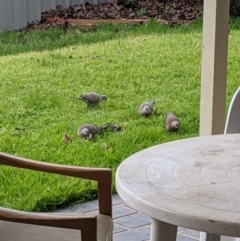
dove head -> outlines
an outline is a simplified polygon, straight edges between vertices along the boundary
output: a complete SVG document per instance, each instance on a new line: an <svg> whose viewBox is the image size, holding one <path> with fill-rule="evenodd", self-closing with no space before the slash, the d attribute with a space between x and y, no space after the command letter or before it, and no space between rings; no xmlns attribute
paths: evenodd
<svg viewBox="0 0 240 241"><path fill-rule="evenodd" d="M107 100L107 96L106 95L102 95L101 98L103 100Z"/></svg>
<svg viewBox="0 0 240 241"><path fill-rule="evenodd" d="M171 117L175 115L171 112L167 112L166 115L167 117Z"/></svg>
<svg viewBox="0 0 240 241"><path fill-rule="evenodd" d="M153 106L155 104L155 100L151 100L150 102Z"/></svg>
<svg viewBox="0 0 240 241"><path fill-rule="evenodd" d="M150 108L148 107L150 106L144 106L142 110L143 115L144 114L147 114L151 112Z"/></svg>
<svg viewBox="0 0 240 241"><path fill-rule="evenodd" d="M178 130L180 128L180 124L179 121L174 121L171 123L171 127Z"/></svg>
<svg viewBox="0 0 240 241"><path fill-rule="evenodd" d="M80 135L85 137L89 136L90 132L88 128L85 128L80 131Z"/></svg>

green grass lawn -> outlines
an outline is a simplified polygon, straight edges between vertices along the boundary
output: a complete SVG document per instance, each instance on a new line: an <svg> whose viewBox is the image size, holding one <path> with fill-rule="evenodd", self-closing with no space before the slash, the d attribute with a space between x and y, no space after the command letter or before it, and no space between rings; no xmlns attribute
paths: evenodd
<svg viewBox="0 0 240 241"><path fill-rule="evenodd" d="M113 26L101 25L93 31L80 30L82 33L76 33L75 29L68 29L66 33L59 29L53 29L38 31L1 33L0 41L0 151L37 160L69 165L96 167L110 167L113 172L113 187L115 191L115 172L119 164L130 155L144 148L161 143L198 135L199 125L200 80L202 27L200 21L188 27L178 27L172 28L151 22L148 26ZM21 210L47 211L62 206L91 199L96 197L96 184L92 182L42 173L16 169L2 166L0 170L0 205ZM234 92L239 85L239 71L240 55L239 42L240 34L238 21L233 21L232 28L229 38L229 53L227 107ZM108 122L113 123L122 127L124 131L117 133L108 131L87 142L76 135L76 131L81 124L88 123L100 125ZM100 104L97 108L87 109L85 104L71 98L90 91L94 91L108 96L108 101ZM181 131L176 134L168 134L164 127L165 115L166 111L173 111L180 119L182 123ZM138 107L143 101L155 99L155 107L160 116L155 115L149 118L141 118L138 114ZM74 140L71 144L66 144L61 138L65 132ZM24 127L26 130L17 130Z"/></svg>

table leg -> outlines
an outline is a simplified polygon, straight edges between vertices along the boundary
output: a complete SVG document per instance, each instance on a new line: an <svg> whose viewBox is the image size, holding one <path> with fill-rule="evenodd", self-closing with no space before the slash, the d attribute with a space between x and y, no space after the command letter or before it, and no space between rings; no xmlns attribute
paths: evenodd
<svg viewBox="0 0 240 241"><path fill-rule="evenodd" d="M221 241L240 241L240 238L234 237L225 236L221 236Z"/></svg>
<svg viewBox="0 0 240 241"><path fill-rule="evenodd" d="M151 221L151 228L150 237L150 241L176 241L177 231L177 226L160 221L152 218ZM214 239L213 241L215 241Z"/></svg>
<svg viewBox="0 0 240 241"><path fill-rule="evenodd" d="M206 241L220 241L221 236L220 235L212 234L207 233L206 236Z"/></svg>

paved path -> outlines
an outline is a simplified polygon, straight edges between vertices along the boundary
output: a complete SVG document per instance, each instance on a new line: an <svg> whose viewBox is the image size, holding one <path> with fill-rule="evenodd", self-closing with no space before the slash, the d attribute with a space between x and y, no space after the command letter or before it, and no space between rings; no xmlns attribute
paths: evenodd
<svg viewBox="0 0 240 241"><path fill-rule="evenodd" d="M114 230L113 241L148 241L150 236L150 218L147 216L133 209L129 206L116 194L112 195L113 207L113 212ZM98 212L98 200L82 203L71 207L60 210L56 210L55 212L68 212L70 211L84 213L91 213L93 214ZM199 240L200 232L179 227L178 232L177 241L195 241Z"/></svg>

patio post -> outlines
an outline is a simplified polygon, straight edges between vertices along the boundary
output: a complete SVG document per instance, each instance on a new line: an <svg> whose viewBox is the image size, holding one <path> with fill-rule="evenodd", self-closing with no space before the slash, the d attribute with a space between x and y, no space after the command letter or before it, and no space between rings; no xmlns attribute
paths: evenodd
<svg viewBox="0 0 240 241"><path fill-rule="evenodd" d="M229 15L230 0L204 0L203 32L202 47L202 61L201 84L200 116L200 135L222 134L224 130L225 120L226 85L227 63L228 37Z"/></svg>

